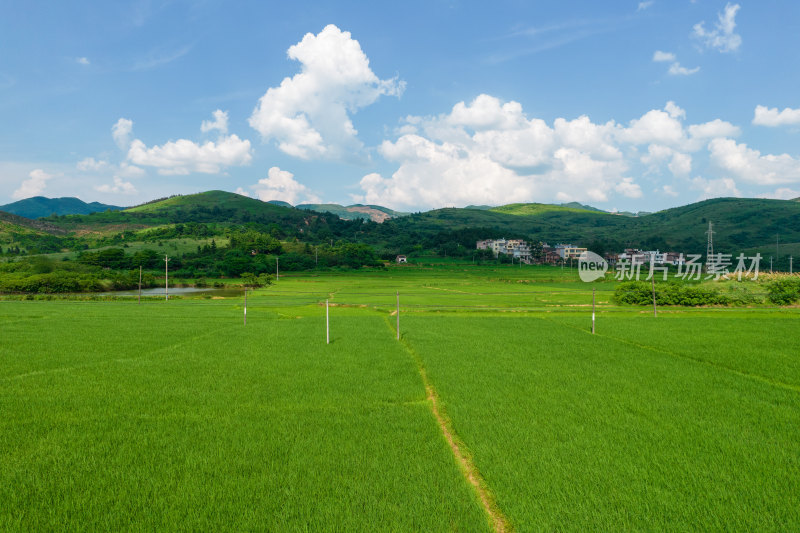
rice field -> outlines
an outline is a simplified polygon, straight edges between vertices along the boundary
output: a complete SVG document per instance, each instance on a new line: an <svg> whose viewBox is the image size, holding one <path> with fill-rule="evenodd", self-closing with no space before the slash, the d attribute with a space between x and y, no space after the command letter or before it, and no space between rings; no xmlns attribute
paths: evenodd
<svg viewBox="0 0 800 533"><path fill-rule="evenodd" d="M0 301L0 530L186 530L350 531L731 530L783 531L800 529L800 346L797 309L663 309L658 315L612 304L613 283L584 284L557 270L441 268L283 277L274 285L249 294L246 325L242 298L134 301ZM596 288L597 334L590 333L592 287ZM326 343L326 299L329 303L330 344ZM398 294L400 302L400 341L396 340Z"/></svg>

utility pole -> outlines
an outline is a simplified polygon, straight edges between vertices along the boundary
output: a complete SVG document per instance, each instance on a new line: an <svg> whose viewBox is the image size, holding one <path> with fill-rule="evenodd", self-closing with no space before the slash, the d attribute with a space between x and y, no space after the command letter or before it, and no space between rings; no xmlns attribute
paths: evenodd
<svg viewBox="0 0 800 533"><path fill-rule="evenodd" d="M790 270L790 274L794 273L793 272L793 258L794 257L790 256L789 261Z"/></svg>
<svg viewBox="0 0 800 533"><path fill-rule="evenodd" d="M279 256L276 256L276 280L279 280Z"/></svg>
<svg viewBox="0 0 800 533"><path fill-rule="evenodd" d="M326 344L330 344L329 323L329 300L326 299Z"/></svg>
<svg viewBox="0 0 800 533"><path fill-rule="evenodd" d="M165 265L165 300L168 300L168 263L171 259L165 254L165 259L164 257Z"/></svg>
<svg viewBox="0 0 800 533"><path fill-rule="evenodd" d="M774 258L770 257L770 273L773 273L773 259Z"/></svg>
<svg viewBox="0 0 800 533"><path fill-rule="evenodd" d="M397 297L396 312L396 331L397 339L399 342L400 338L400 317L399 296L399 289L396 294L397 294L396 299Z"/></svg>
<svg viewBox="0 0 800 533"><path fill-rule="evenodd" d="M319 247L315 246L315 269L318 265L318 248Z"/></svg>
<svg viewBox="0 0 800 533"><path fill-rule="evenodd" d="M246 327L247 315L247 288L245 285L244 292L244 324Z"/></svg>
<svg viewBox="0 0 800 533"><path fill-rule="evenodd" d="M653 303L654 311L654 317L658 317L657 316L656 295L654 282L655 276L651 276L652 288Z"/></svg>
<svg viewBox="0 0 800 533"><path fill-rule="evenodd" d="M141 302L141 293L142 273L142 267L140 264L139 270L139 274L138 295L138 299L137 303L140 304Z"/></svg>
<svg viewBox="0 0 800 533"><path fill-rule="evenodd" d="M595 334L595 290L596 290L593 286L593 291L592 312L592 334Z"/></svg>

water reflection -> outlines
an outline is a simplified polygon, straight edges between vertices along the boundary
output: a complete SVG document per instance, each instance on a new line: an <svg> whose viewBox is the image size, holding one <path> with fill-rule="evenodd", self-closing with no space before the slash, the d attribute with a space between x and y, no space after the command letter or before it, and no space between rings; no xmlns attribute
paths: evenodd
<svg viewBox="0 0 800 533"><path fill-rule="evenodd" d="M170 287L168 292L170 296L189 296L193 295L202 296L206 295L218 297L239 297L243 296L243 289L239 288L220 288L208 287L204 288L192 287ZM125 290L123 291L110 291L97 294L104 296L118 296L122 297L131 296L138 296L138 290ZM142 296L165 296L165 287L156 287L158 288L141 289Z"/></svg>

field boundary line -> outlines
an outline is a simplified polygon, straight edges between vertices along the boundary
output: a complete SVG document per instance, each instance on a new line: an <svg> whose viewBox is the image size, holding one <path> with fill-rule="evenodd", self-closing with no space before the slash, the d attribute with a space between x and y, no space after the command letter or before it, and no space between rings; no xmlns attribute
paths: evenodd
<svg viewBox="0 0 800 533"><path fill-rule="evenodd" d="M418 353L401 337L401 344L410 355L414 361L426 392L426 400L442 434L445 438L457 463L469 485L473 488L493 528L496 533L505 533L513 531L511 524L501 511L494 497L476 466L466 446L453 429L452 422L440 406L440 399L438 394L428 378L424 364ZM383 318L390 331L395 332L387 317Z"/></svg>
<svg viewBox="0 0 800 533"><path fill-rule="evenodd" d="M0 377L0 381L5 381L9 382L14 380L41 375L50 374L100 366L115 363L121 363L146 359L159 352L175 348L192 341L213 335L234 326L228 326L216 330L203 333L199 335L193 336L179 342L158 348L138 356L123 358L120 357L82 364L35 371L10 376ZM165 360L173 360L178 357L173 357Z"/></svg>
<svg viewBox="0 0 800 533"><path fill-rule="evenodd" d="M680 359L722 370L732 374L775 387L797 393L800 393L800 386L794 385L777 380L772 379L762 375L748 372L730 367L726 365L714 362L698 357L694 357L665 349L639 343L625 339L605 334L594 334L597 336L612 340L659 354L665 354ZM561 326L572 328L590 335L591 333L579 327L567 324L561 324ZM546 320L556 323L559 323L548 317L540 317Z"/></svg>

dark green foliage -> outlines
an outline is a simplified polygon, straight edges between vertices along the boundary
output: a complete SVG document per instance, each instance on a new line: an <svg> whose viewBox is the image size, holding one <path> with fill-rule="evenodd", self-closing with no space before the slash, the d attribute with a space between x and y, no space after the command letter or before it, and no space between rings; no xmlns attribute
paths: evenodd
<svg viewBox="0 0 800 533"><path fill-rule="evenodd" d="M282 249L280 242L275 238L270 235L253 230L243 229L234 229L228 233L229 237L229 244L230 248L239 249L253 253L272 254L277 254L281 253Z"/></svg>
<svg viewBox="0 0 800 533"><path fill-rule="evenodd" d="M4 274L0 279L0 293L70 293L133 289L138 287L138 271L121 271L77 270L58 269L45 273L38 273L21 271L10 274ZM143 275L143 287L150 287L155 285L155 280L152 275Z"/></svg>
<svg viewBox="0 0 800 533"><path fill-rule="evenodd" d="M263 274L257 275L249 272L247 273L243 273L241 276L244 286L250 288L258 288L271 285L273 282L273 277L268 274Z"/></svg>
<svg viewBox="0 0 800 533"><path fill-rule="evenodd" d="M251 271L253 270L252 265L253 261L251 255L239 249L235 249L225 252L220 266L221 271L227 276L236 277L245 272Z"/></svg>
<svg viewBox="0 0 800 533"><path fill-rule="evenodd" d="M709 305L726 305L731 303L731 298L717 289L693 284L672 281L665 283L657 283L655 287L656 305L698 306ZM617 303L636 305L653 305L652 285L648 282L640 281L632 281L619 284L614 292L614 298Z"/></svg>
<svg viewBox="0 0 800 533"><path fill-rule="evenodd" d="M787 278L775 280L767 284L768 298L770 302L779 305L790 305L800 300L800 278Z"/></svg>

